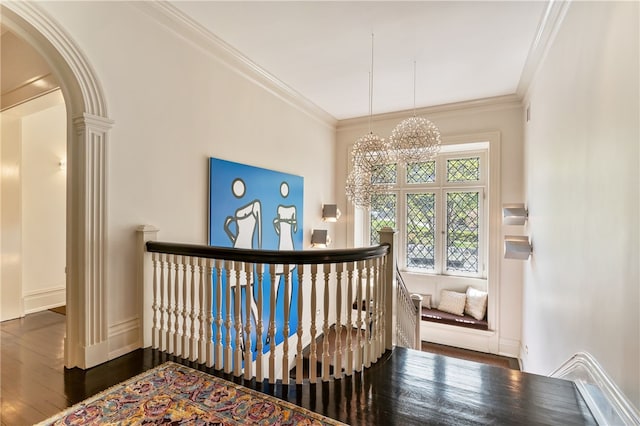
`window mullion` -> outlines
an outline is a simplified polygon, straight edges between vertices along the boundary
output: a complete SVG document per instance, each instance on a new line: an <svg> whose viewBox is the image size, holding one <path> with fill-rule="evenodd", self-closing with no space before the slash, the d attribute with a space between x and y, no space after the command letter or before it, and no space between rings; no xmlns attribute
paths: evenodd
<svg viewBox="0 0 640 426"><path fill-rule="evenodd" d="M436 239L435 262L435 272L441 275L444 271L443 264L444 266L444 247L446 246L445 239L445 231L444 233L445 226L446 210L444 205L443 192L441 188L440 188L435 191L436 207Z"/></svg>

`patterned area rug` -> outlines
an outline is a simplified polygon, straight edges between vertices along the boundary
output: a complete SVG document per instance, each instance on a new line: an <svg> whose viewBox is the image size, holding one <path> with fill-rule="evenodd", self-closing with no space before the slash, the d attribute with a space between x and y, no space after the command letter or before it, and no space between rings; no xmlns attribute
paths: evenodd
<svg viewBox="0 0 640 426"><path fill-rule="evenodd" d="M173 362L168 362L130 379L76 405L39 424L40 425L148 425L157 424L180 425L342 425L344 424L284 401Z"/></svg>

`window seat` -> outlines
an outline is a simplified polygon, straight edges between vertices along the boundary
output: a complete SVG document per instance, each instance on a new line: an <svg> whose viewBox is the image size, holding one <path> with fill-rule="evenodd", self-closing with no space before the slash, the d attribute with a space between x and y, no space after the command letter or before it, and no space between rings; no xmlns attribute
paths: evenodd
<svg viewBox="0 0 640 426"><path fill-rule="evenodd" d="M478 320L468 315L460 316L437 310L438 309L430 309L422 306L422 320L425 321L464 327L482 330L488 330L488 324L486 317L482 320Z"/></svg>

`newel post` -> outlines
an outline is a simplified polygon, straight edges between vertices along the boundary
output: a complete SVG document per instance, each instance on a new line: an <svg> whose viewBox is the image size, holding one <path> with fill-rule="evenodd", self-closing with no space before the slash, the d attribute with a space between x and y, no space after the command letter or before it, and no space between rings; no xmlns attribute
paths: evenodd
<svg viewBox="0 0 640 426"><path fill-rule="evenodd" d="M146 251L146 242L157 240L158 229L151 225L141 225L136 229L137 237L137 241L138 269L137 274L139 309L139 316L141 320L140 344L142 348L149 347L152 345L153 295L153 267L152 255Z"/></svg>
<svg viewBox="0 0 640 426"><path fill-rule="evenodd" d="M384 279L385 321L385 328L384 332L385 346L386 351L393 349L394 331L396 327L395 321L397 320L396 305L396 287L397 285L395 277L397 252L397 231L388 227L384 227L379 232L381 244L390 244L390 250L386 263L386 269L384 272Z"/></svg>
<svg viewBox="0 0 640 426"><path fill-rule="evenodd" d="M421 330L422 310L422 306L423 296L419 294L411 294L411 299L416 309L415 328L414 349L421 350Z"/></svg>

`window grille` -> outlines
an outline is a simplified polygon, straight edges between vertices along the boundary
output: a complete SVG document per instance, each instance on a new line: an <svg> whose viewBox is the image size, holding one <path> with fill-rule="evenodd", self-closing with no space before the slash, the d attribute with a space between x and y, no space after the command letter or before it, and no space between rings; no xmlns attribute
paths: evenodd
<svg viewBox="0 0 640 426"><path fill-rule="evenodd" d="M372 183L387 185L390 189L385 193L373 195L368 217L369 242L373 245L378 243L378 231L386 226L398 229L399 246L401 250L398 261L402 268L419 272L477 277L482 277L484 273L484 255L487 240L486 227L483 221L487 190L485 179L487 150L475 152L450 152L438 155L435 159L425 162L404 165L395 163L379 166L372 172Z"/></svg>

